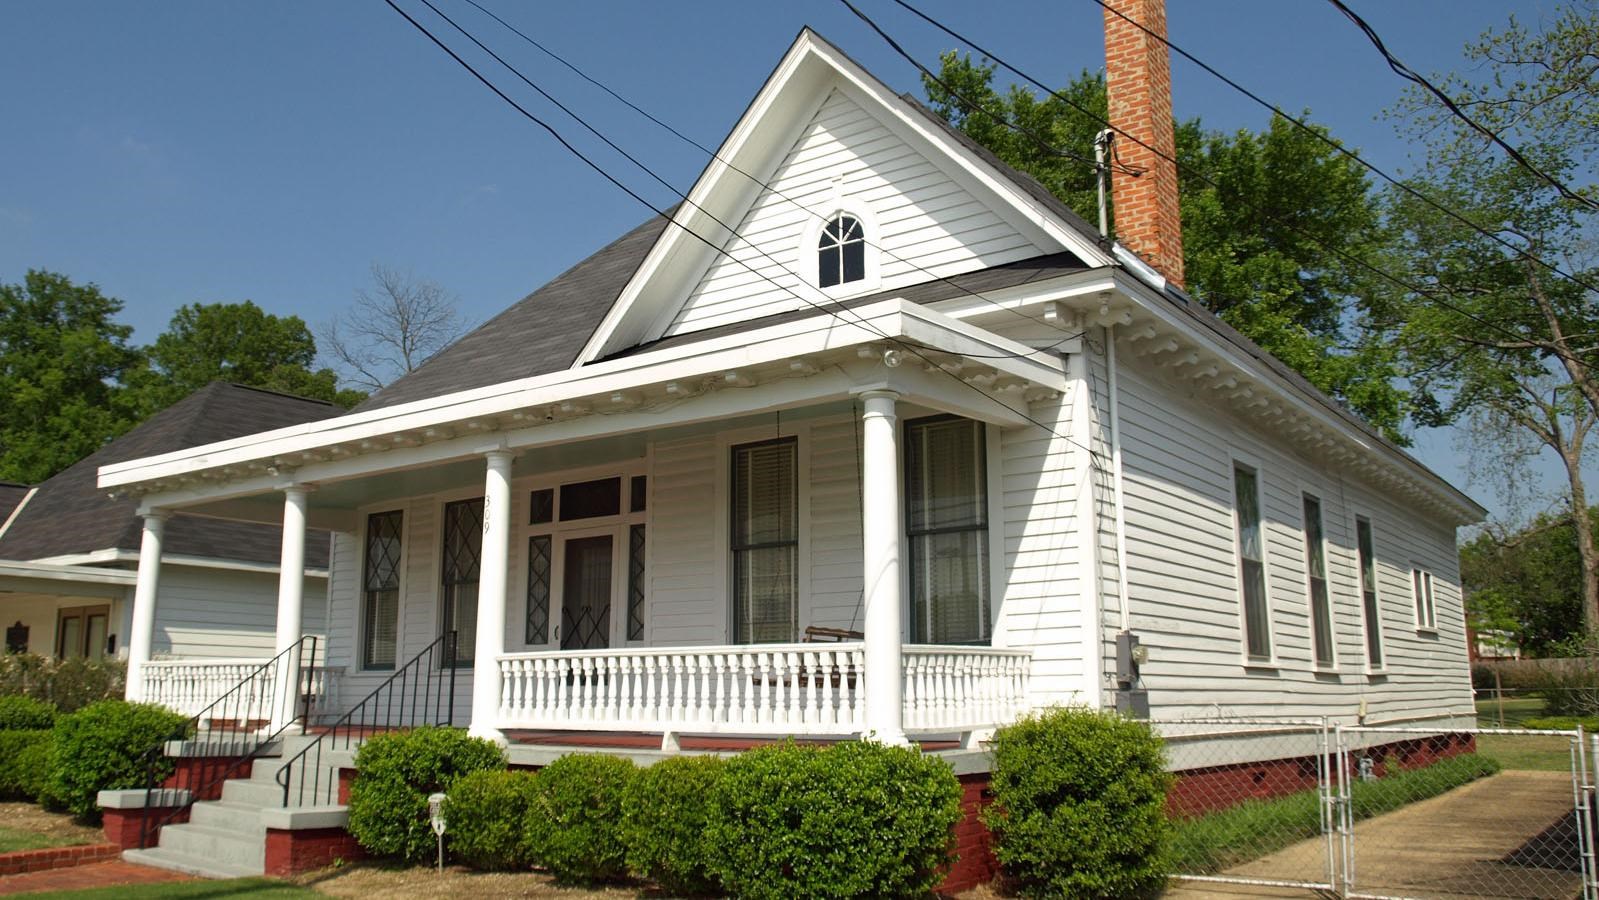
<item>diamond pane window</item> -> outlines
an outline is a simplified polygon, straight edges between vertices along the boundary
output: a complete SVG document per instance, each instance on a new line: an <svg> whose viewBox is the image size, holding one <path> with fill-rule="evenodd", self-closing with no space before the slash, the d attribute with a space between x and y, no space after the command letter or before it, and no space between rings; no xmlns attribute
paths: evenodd
<svg viewBox="0 0 1599 900"><path fill-rule="evenodd" d="M478 592L484 515L484 499L476 499L449 503L444 510L444 534L441 601L443 609L442 632L457 632L457 650L455 662L456 666L470 666L473 661L477 623Z"/></svg>
<svg viewBox="0 0 1599 900"><path fill-rule="evenodd" d="M645 639L645 608L646 530L644 525L633 525L630 530L629 545L628 580L628 609L627 640L632 641Z"/></svg>
<svg viewBox="0 0 1599 900"><path fill-rule="evenodd" d="M552 583L551 544L552 538L548 535L539 535L529 538L529 567L527 591L527 607L524 642L531 645L548 643Z"/></svg>
<svg viewBox="0 0 1599 900"><path fill-rule="evenodd" d="M364 550L362 593L363 599L362 625L363 629L362 668L388 671L394 667L397 639L398 608L400 573L402 511L391 511L373 514L368 517Z"/></svg>

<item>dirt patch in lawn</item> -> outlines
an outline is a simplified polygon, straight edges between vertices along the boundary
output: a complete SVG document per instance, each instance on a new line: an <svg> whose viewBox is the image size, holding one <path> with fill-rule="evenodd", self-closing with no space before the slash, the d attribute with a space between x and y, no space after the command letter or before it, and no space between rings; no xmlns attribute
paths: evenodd
<svg viewBox="0 0 1599 900"><path fill-rule="evenodd" d="M536 873L484 873L457 866L447 867L442 874L431 868L389 866L371 863L357 863L307 874L293 880L297 883L334 897L367 900L373 897L404 896L413 900L447 900L451 898L471 898L475 900L496 900L500 898L547 898L563 900L620 900L659 895L641 888L573 888L555 885L552 876Z"/></svg>
<svg viewBox="0 0 1599 900"><path fill-rule="evenodd" d="M69 814L49 812L34 804L16 802L0 803L0 851L13 841L20 845L9 849L24 849L20 844L27 844L27 849L101 843L106 841L100 828L80 824Z"/></svg>

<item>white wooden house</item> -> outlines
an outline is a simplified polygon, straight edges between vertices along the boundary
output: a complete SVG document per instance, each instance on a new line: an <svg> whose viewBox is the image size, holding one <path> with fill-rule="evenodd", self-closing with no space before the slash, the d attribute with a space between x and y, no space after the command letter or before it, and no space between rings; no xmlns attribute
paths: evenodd
<svg viewBox="0 0 1599 900"><path fill-rule="evenodd" d="M129 664L146 666L166 514L283 524L277 647L287 647L307 627L301 577L306 527L333 530L328 631L333 664L347 669L345 696L359 696L448 631L460 635L457 720L477 733L642 731L672 747L678 734L978 735L1029 708L1066 702L1108 707L1145 689L1153 716L1310 715L1444 725L1473 716L1454 530L1484 514L1478 505L1203 309L1126 247L1111 245L1029 178L1008 168L808 30L799 35L669 223L653 219L589 257L349 414L100 467L99 487L137 498L145 519ZM1118 679L1117 634L1135 634L1148 654L1137 680ZM806 641L824 628L844 641Z"/></svg>

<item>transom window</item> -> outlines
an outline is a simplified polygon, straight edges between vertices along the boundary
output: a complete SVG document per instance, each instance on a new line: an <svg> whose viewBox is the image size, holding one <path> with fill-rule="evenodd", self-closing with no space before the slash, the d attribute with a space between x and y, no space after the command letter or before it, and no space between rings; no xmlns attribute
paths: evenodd
<svg viewBox="0 0 1599 900"><path fill-rule="evenodd" d="M913 641L938 644L986 643L990 636L986 470L984 431L981 422L961 418L940 416L906 423L906 520L908 540Z"/></svg>
<svg viewBox="0 0 1599 900"><path fill-rule="evenodd" d="M865 238L863 225L857 218L843 213L839 213L828 220L818 241L818 282L820 287L825 288L865 279Z"/></svg>

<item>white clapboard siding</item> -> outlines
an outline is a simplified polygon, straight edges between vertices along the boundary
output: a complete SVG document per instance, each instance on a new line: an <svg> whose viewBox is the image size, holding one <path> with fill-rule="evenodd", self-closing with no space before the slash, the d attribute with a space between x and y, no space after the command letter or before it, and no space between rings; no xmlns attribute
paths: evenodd
<svg viewBox="0 0 1599 900"><path fill-rule="evenodd" d="M1354 716L1364 700L1369 722L1470 713L1471 703L1454 531L1270 437L1251 424L1151 372L1124 353L1118 367L1132 625L1151 655L1141 672L1156 714L1163 718L1201 715ZM1274 660L1271 666L1245 666L1234 531L1232 474L1234 458L1259 468ZM1321 500L1336 662L1328 669L1314 665L1302 503L1305 492ZM1387 674L1368 675L1354 527L1357 513L1373 521ZM1414 561L1432 569L1436 579L1438 633L1418 634L1413 619L1409 572Z"/></svg>
<svg viewBox="0 0 1599 900"><path fill-rule="evenodd" d="M798 279L813 271L815 248L798 246L818 217L836 212L835 179L841 178L842 208L868 216L876 231L867 235L867 253L877 255L881 290L1035 256L1044 252L943 171L837 89L828 96L759 195L737 224L738 237L731 237L724 248L733 258L717 257L666 328L666 334L693 331L805 306L788 291L801 289ZM815 300L821 297L813 291L805 295Z"/></svg>
<svg viewBox="0 0 1599 900"><path fill-rule="evenodd" d="M278 585L278 574L167 564L161 574L152 649L156 654L178 658L268 658L274 655ZM304 579L303 633L324 636L326 629L326 581L320 577Z"/></svg>
<svg viewBox="0 0 1599 900"><path fill-rule="evenodd" d="M729 624L724 562L725 549L717 524L719 455L720 447L714 436L704 436L655 444L652 464L650 508L649 607L647 611L647 640L657 646L726 644Z"/></svg>

